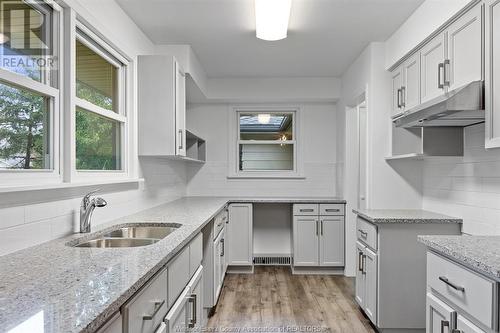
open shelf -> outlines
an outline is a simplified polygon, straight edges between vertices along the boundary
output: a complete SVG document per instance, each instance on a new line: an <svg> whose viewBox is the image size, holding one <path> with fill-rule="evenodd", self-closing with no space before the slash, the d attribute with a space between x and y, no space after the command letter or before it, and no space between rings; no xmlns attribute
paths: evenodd
<svg viewBox="0 0 500 333"><path fill-rule="evenodd" d="M206 141L188 130L186 130L186 157L182 159L187 161L201 163L205 163L206 159Z"/></svg>
<svg viewBox="0 0 500 333"><path fill-rule="evenodd" d="M390 156L385 157L386 160L401 160L406 159L411 160L409 159L418 160L423 160L425 156L424 154L414 153L409 153L407 154L402 154L398 155Z"/></svg>

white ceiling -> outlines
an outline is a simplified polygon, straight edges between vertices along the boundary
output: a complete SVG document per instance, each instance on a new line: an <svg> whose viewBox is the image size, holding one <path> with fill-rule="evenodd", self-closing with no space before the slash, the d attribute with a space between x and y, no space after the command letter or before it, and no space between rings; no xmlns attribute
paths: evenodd
<svg viewBox="0 0 500 333"><path fill-rule="evenodd" d="M116 0L119 4L153 42L160 44L190 44L210 77L283 77L340 76L370 41L385 41L424 0L293 0L288 38L277 42L268 42L257 39L255 35L254 0Z"/></svg>

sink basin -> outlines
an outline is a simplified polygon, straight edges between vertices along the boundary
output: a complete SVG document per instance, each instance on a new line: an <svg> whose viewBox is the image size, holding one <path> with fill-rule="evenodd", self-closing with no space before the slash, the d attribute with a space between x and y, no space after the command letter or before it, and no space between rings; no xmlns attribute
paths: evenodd
<svg viewBox="0 0 500 333"><path fill-rule="evenodd" d="M137 247L151 245L159 241L158 239L151 239L129 238L99 238L75 245L75 247L100 248L112 248L133 247Z"/></svg>
<svg viewBox="0 0 500 333"><path fill-rule="evenodd" d="M122 238L145 239L155 239L157 240L162 239L177 229L179 228L175 226L137 226L133 227L122 227L116 230L111 231L106 233L101 236L107 238Z"/></svg>

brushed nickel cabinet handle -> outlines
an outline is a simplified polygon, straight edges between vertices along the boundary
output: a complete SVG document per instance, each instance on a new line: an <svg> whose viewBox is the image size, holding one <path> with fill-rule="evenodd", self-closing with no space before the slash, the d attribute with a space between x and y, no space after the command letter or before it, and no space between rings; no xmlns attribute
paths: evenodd
<svg viewBox="0 0 500 333"><path fill-rule="evenodd" d="M313 209L299 209L300 212L312 212L315 210Z"/></svg>
<svg viewBox="0 0 500 333"><path fill-rule="evenodd" d="M367 257L364 253L363 255L363 270L362 272L365 276L366 274L366 257Z"/></svg>
<svg viewBox="0 0 500 333"><path fill-rule="evenodd" d="M442 320L441 323L441 331L439 332L444 333L445 333L444 328L447 327L448 327L448 331L449 329L449 325L450 325L449 321L446 321Z"/></svg>
<svg viewBox="0 0 500 333"><path fill-rule="evenodd" d="M368 233L362 230L363 229L358 229L358 230L360 233L362 237L362 238L367 239Z"/></svg>
<svg viewBox="0 0 500 333"><path fill-rule="evenodd" d="M144 315L143 318L144 321L152 320L157 314L158 312L162 307L165 303L166 302L164 299L163 301L154 303L155 307L153 313L150 315Z"/></svg>
<svg viewBox="0 0 500 333"><path fill-rule="evenodd" d="M180 141L179 140L179 144L178 149L183 149L183 131L181 128L178 132Z"/></svg>
<svg viewBox="0 0 500 333"><path fill-rule="evenodd" d="M223 257L225 254L225 241L223 237L221 240L221 247L222 247L220 256Z"/></svg>
<svg viewBox="0 0 500 333"><path fill-rule="evenodd" d="M358 252L358 271L363 272L363 252Z"/></svg>
<svg viewBox="0 0 500 333"><path fill-rule="evenodd" d="M453 283L447 278L443 276L439 276L439 280L443 282L452 288L458 291L465 292L465 288L457 285Z"/></svg>
<svg viewBox="0 0 500 333"><path fill-rule="evenodd" d="M438 88L440 89L444 89L444 83L445 82L441 83L442 79L442 72L444 72L444 63L439 63L438 66Z"/></svg>
<svg viewBox="0 0 500 333"><path fill-rule="evenodd" d="M444 86L450 87L451 81L450 83L449 73L450 65L451 63L449 59L447 59L444 61L443 68L443 82Z"/></svg>
<svg viewBox="0 0 500 333"><path fill-rule="evenodd" d="M340 212L340 209L325 209L326 212Z"/></svg>
<svg viewBox="0 0 500 333"><path fill-rule="evenodd" d="M190 328L194 328L196 323L197 323L197 315L196 311L197 307L197 295L195 294L191 294L188 300L192 305L192 317L189 321L188 327Z"/></svg>
<svg viewBox="0 0 500 333"><path fill-rule="evenodd" d="M320 223L322 224L320 224L321 228L321 234L323 237L323 223L324 223L322 219Z"/></svg>
<svg viewBox="0 0 500 333"><path fill-rule="evenodd" d="M405 108L406 106L406 97L405 95L406 91L406 87L403 86L401 89L401 104L402 108Z"/></svg>
<svg viewBox="0 0 500 333"><path fill-rule="evenodd" d="M400 108L401 108L401 89L398 89L397 92L397 107Z"/></svg>

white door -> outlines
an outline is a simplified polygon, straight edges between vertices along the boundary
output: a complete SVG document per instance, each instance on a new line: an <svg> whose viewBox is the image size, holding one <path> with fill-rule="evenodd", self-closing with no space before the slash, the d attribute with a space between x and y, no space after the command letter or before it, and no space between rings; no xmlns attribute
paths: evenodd
<svg viewBox="0 0 500 333"><path fill-rule="evenodd" d="M453 326L454 322L454 318L456 314L454 310L446 304L433 295L429 293L427 295L426 327L426 333L437 333L450 332Z"/></svg>
<svg viewBox="0 0 500 333"><path fill-rule="evenodd" d="M402 101L402 89L403 81L402 68L398 66L398 68L394 70L391 74L391 82L392 96L392 116L398 115L403 112Z"/></svg>
<svg viewBox="0 0 500 333"><path fill-rule="evenodd" d="M226 248L229 259L228 265L238 265L243 266L252 265L253 251L253 208L252 204L231 204L229 207L229 222L227 225L227 246Z"/></svg>
<svg viewBox="0 0 500 333"><path fill-rule="evenodd" d="M187 306L190 294L190 290L187 286L181 294L165 317L164 321L167 327L167 333L187 332L188 328L188 315Z"/></svg>
<svg viewBox="0 0 500 333"><path fill-rule="evenodd" d="M478 327L465 318L458 314L457 319L457 323L456 328L459 332L455 331L455 333L485 333L487 332L483 330Z"/></svg>
<svg viewBox="0 0 500 333"><path fill-rule="evenodd" d="M402 69L403 75L402 96L402 105L405 111L414 108L420 104L420 91L421 87L420 82L420 52L418 52L412 56L404 63Z"/></svg>
<svg viewBox="0 0 500 333"><path fill-rule="evenodd" d="M377 255L369 249L367 247L365 250L363 259L364 259L363 267L365 276L365 312L372 322L372 323L377 324Z"/></svg>
<svg viewBox="0 0 500 333"><path fill-rule="evenodd" d="M486 136L486 148L496 148L500 147L500 95L498 92L500 88L499 81L500 83L500 34L497 33L500 31L500 0L488 0L486 3L485 28L485 40L488 41L485 45L486 46L485 83L486 121L485 120Z"/></svg>
<svg viewBox="0 0 500 333"><path fill-rule="evenodd" d="M421 102L424 103L432 99L445 93L444 78L444 63L446 58L445 34L439 34L421 49Z"/></svg>
<svg viewBox="0 0 500 333"><path fill-rule="evenodd" d="M344 266L344 216L322 216L320 219L320 234L321 236L319 240L320 244L320 266Z"/></svg>
<svg viewBox="0 0 500 333"><path fill-rule="evenodd" d="M449 85L449 89L453 90L474 81L482 80L483 76L483 69L482 17L482 4L478 4L450 26L447 32L448 40L448 54L449 64L447 64L445 79L445 84Z"/></svg>
<svg viewBox="0 0 500 333"><path fill-rule="evenodd" d="M203 282L203 267L200 266L190 282L188 286L190 291L190 294L188 300L188 328L196 332L199 332L203 322L203 292L202 288Z"/></svg>
<svg viewBox="0 0 500 333"><path fill-rule="evenodd" d="M355 299L358 304L363 309L365 305L365 277L364 273L363 264L364 260L363 259L365 248L366 247L359 242L356 242L356 254L357 264L355 284Z"/></svg>
<svg viewBox="0 0 500 333"><path fill-rule="evenodd" d="M294 260L294 266L319 266L319 237L320 239L319 220L317 216L294 216L293 226Z"/></svg>
<svg viewBox="0 0 500 333"><path fill-rule="evenodd" d="M175 101L176 135L176 155L182 156L186 156L186 104L185 81L185 74L177 62L175 62L175 87L176 91L175 94L176 98Z"/></svg>

